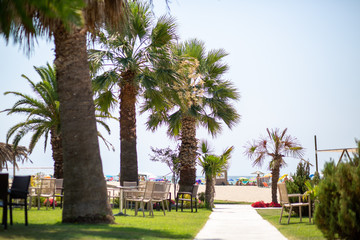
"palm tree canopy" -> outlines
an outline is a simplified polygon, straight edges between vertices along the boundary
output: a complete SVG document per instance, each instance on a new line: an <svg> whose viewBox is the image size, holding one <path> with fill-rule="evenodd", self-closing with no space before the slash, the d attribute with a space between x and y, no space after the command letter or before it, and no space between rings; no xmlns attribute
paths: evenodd
<svg viewBox="0 0 360 240"><path fill-rule="evenodd" d="M15 42L19 42L20 44L25 43L25 47L29 51L33 45L37 37L37 36L50 35L50 28L54 27L54 24L59 21L63 22L65 26L69 29L71 24L79 25L83 25L84 21L81 10L86 6L86 1L82 0L66 0L62 1L54 0L5 0L0 2L0 33L3 34L8 43L11 35L13 37Z"/></svg>
<svg viewBox="0 0 360 240"><path fill-rule="evenodd" d="M253 166L257 165L262 166L267 155L273 159L270 161L269 168L271 169L275 160L281 165L279 167L286 166L286 162L284 161L283 157L289 157L300 158L304 155L304 150L298 142L296 138L292 137L291 135L287 135L287 127L282 131L276 128L271 130L267 129L267 137L260 138L258 141L254 141L246 146L245 154L251 159L253 159Z"/></svg>
<svg viewBox="0 0 360 240"><path fill-rule="evenodd" d="M10 93L21 98L14 104L12 108L3 110L8 113L8 115L16 113L22 113L27 115L26 120L17 124L10 128L7 134L7 143L14 134L13 143L15 147L18 145L20 140L29 132L34 132L31 138L29 146L29 150L31 153L41 136L45 136L44 148L46 149L48 135L52 128L56 134L60 134L60 123L59 102L57 93L56 70L49 64L45 67L33 67L39 75L41 79L40 83L35 83L23 74L22 77L27 80L36 96L36 97L18 92L10 91L3 93L6 95Z"/></svg>
<svg viewBox="0 0 360 240"><path fill-rule="evenodd" d="M200 145L201 154L202 156L198 158L200 166L202 166L203 170L202 173L206 175L208 177L213 178L226 169L227 169L231 156L232 150L233 152L234 147L232 146L228 148L219 156L211 154L210 155L211 151L207 142L208 141L202 141Z"/></svg>
<svg viewBox="0 0 360 240"><path fill-rule="evenodd" d="M15 147L13 145L0 142L0 170L4 169L4 168L8 169L8 162L15 165L17 168L16 160L24 162L26 160L28 160L28 154L29 152L27 148L23 146L19 146Z"/></svg>
<svg viewBox="0 0 360 240"><path fill-rule="evenodd" d="M21 139L30 132L33 132L29 145L29 153L32 152L39 139L43 136L45 137L44 146L44 150L46 150L49 134L53 130L55 135L60 135L60 113L59 109L60 105L57 90L56 72L55 65L53 68L49 63L44 67L33 67L40 77L41 81L37 83L35 83L26 76L22 75L23 78L27 80L36 96L33 96L13 91L8 91L3 94L12 94L20 98L12 107L1 112L7 112L8 115L15 114L25 114L26 118L25 121L18 123L9 129L6 136L7 142L14 136L12 143L17 147ZM105 115L98 111L97 115L97 123L104 127L106 131L110 134L109 126L103 121L112 116ZM98 132L99 136L104 142L107 147L111 146L114 149L112 145Z"/></svg>
<svg viewBox="0 0 360 240"><path fill-rule="evenodd" d="M123 25L127 10L126 1L122 0L64 0L60 1L56 0L5 0L0 2L0 34L3 34L8 43L11 35L14 39L14 41L24 45L25 49L29 53L37 37L46 35L51 36L53 30L56 29L58 23L62 23L66 29L70 31L75 26L85 26L87 30L94 33L96 29L103 26L103 23L106 23L117 29L122 29Z"/></svg>
<svg viewBox="0 0 360 240"><path fill-rule="evenodd" d="M94 75L93 82L94 90L99 94L95 104L105 110L111 110L117 102L117 96L115 94L118 88L127 83L134 84L138 89L145 88L151 88L157 85L162 81L167 82L175 77L171 76L170 65L171 59L169 58L170 50L170 43L177 38L175 31L176 27L175 21L173 17L162 16L156 20L152 12L149 4L136 1L129 1L129 7L128 24L121 32L108 28L98 33L97 39L100 49L93 49L89 50L89 58Z"/></svg>
<svg viewBox="0 0 360 240"><path fill-rule="evenodd" d="M205 127L213 136L222 131L221 120L230 128L239 121L240 116L231 104L230 100L238 100L240 96L235 87L230 82L223 79L223 76L228 69L228 65L222 62L223 58L228 54L222 49L212 50L207 53L203 42L196 39L193 39L173 47L173 53L176 60L175 68L179 80L170 86L163 86L154 99L154 91L145 93L146 98L146 102L142 108L142 112L150 110L151 114L147 123L148 128L154 131L159 126L165 123L169 125L168 132L169 136L176 136L180 133L182 117L188 116L196 120L197 124Z"/></svg>

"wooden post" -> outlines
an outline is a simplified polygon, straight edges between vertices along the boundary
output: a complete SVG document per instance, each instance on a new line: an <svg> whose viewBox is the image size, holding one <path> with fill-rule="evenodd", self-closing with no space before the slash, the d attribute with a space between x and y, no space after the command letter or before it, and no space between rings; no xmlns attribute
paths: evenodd
<svg viewBox="0 0 360 240"><path fill-rule="evenodd" d="M318 164L317 149L317 140L316 135L314 135L315 147L315 153L316 167L316 171L319 175L318 168Z"/></svg>

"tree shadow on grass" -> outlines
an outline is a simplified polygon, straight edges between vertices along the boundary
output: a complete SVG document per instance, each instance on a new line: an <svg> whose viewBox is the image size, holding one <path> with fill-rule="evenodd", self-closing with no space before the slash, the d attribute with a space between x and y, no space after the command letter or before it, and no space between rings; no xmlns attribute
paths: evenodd
<svg viewBox="0 0 360 240"><path fill-rule="evenodd" d="M0 229L0 239L36 239L40 240L44 239L118 239L191 239L194 237L189 234L174 234L167 231L154 230L141 228L129 227L117 227L117 225L96 225L74 224L63 224L59 223L50 225L44 224L32 224L28 226L21 224L15 224L12 226L8 226L8 230Z"/></svg>

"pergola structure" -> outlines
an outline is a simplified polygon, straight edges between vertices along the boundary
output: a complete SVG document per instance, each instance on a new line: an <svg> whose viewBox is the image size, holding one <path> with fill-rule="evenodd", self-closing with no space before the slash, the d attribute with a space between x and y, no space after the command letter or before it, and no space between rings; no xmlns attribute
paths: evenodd
<svg viewBox="0 0 360 240"><path fill-rule="evenodd" d="M316 166L316 172L318 172L318 162L317 153L320 152L341 152L341 155L339 159L338 164L340 163L344 155L346 155L348 159L351 159L349 152L354 153L356 153L357 149L358 148L347 148L331 149L317 150L317 144L316 135L314 136L315 142L315 148Z"/></svg>

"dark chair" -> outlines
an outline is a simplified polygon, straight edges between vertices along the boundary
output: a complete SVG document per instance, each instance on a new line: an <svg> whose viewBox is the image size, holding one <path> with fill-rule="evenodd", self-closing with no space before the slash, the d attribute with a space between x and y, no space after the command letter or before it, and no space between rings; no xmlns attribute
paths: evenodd
<svg viewBox="0 0 360 240"><path fill-rule="evenodd" d="M191 208L191 212L193 212L193 201L195 201L195 205L196 211L197 213L197 203L198 201L197 194L199 186L200 185L195 184L190 188L192 189L183 189L177 193L176 202L176 212L178 209L178 201L181 200L181 211L183 211L183 201L190 201ZM185 197L186 193L188 195L190 195L190 199L186 198Z"/></svg>
<svg viewBox="0 0 360 240"><path fill-rule="evenodd" d="M11 226L13 224L12 217L12 207L15 206L24 206L25 216L25 223L26 227L28 225L27 200L28 192L30 181L31 176L14 176L10 192L9 204L10 210L10 222ZM23 200L23 202L13 202L13 200Z"/></svg>
<svg viewBox="0 0 360 240"><path fill-rule="evenodd" d="M6 173L1 173L0 176L0 199L1 201L0 206L4 207L3 208L3 215L2 224L4 225L4 229L7 229L7 215L8 197L8 179L9 175Z"/></svg>

